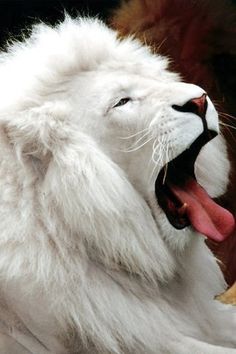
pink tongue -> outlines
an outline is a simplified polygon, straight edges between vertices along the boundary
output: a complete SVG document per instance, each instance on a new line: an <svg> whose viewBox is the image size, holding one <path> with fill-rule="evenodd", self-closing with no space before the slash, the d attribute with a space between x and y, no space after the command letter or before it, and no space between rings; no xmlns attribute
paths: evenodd
<svg viewBox="0 0 236 354"><path fill-rule="evenodd" d="M208 237L213 240L218 241L222 241L227 238L234 229L235 223L233 215L228 211L217 204L211 199L207 193L194 179L190 179L183 187L173 186L172 184L171 188L174 193L183 204L186 203L187 205L186 209L186 213L193 227L200 233Z"/></svg>

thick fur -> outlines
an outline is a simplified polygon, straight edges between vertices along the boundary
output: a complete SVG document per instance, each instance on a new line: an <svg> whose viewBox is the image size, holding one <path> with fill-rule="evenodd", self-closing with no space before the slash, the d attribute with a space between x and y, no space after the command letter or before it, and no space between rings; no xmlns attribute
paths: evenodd
<svg viewBox="0 0 236 354"><path fill-rule="evenodd" d="M235 146L236 136L235 132L236 102L235 98L236 84L236 43L235 39L236 27L236 7L229 1L223 0L131 0L124 1L114 14L111 20L114 28L118 29L121 35L133 34L144 42L152 46L153 51L168 56L171 60L171 69L180 72L185 81L199 85L205 89L217 105L224 125L224 133L226 137L232 168L230 183L227 194L222 200L223 204L230 208L236 216L236 192L235 188L236 182L236 153ZM223 264L223 268L227 283L232 284L236 279L236 230L231 238L218 245L210 243L210 246Z"/></svg>
<svg viewBox="0 0 236 354"><path fill-rule="evenodd" d="M182 354L236 354L235 321L233 311L214 300L214 296L222 292L225 286L222 274L213 256L205 245L204 238L189 228L179 232L170 225L155 199L154 190L155 179L163 165L186 149L203 131L201 119L194 114L177 112L172 109L173 104L183 104L192 98L200 97L204 92L200 87L180 82L178 75L168 72L166 59L151 54L150 50L131 38L120 41L115 33L97 20L67 19L54 29L42 24L35 27L30 38L23 43L16 43L0 56L0 129L0 207L1 353L14 354L26 353L41 354L89 353ZM196 173L198 179L213 197L225 192L229 170L229 165L223 138L219 135L203 149L197 161ZM207 123L209 128L218 131L217 115L213 105L208 98ZM121 98L130 97L126 104L117 105ZM215 173L209 175L209 162Z"/></svg>

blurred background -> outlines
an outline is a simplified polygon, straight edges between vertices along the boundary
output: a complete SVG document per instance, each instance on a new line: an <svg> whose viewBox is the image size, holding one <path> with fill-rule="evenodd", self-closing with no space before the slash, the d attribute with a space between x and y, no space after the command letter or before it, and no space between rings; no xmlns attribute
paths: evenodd
<svg viewBox="0 0 236 354"><path fill-rule="evenodd" d="M111 13L112 9L116 8L123 1L119 0L0 0L0 46L11 36L18 36L24 28L28 28L39 19L47 23L53 24L59 20L63 19L65 9L70 15L75 16L79 14L85 15L98 16L105 20ZM236 0L229 0L232 2L236 4Z"/></svg>

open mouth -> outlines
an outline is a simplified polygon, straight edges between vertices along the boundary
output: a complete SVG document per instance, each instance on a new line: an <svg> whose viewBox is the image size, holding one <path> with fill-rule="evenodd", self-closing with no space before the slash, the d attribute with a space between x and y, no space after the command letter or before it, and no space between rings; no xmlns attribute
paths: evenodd
<svg viewBox="0 0 236 354"><path fill-rule="evenodd" d="M211 198L200 184L196 180L194 169L195 162L202 147L218 134L208 130L203 133L193 142L191 146L178 156L163 167L158 176L155 185L155 192L158 203L165 213L172 226L177 229L182 229L191 225L197 231L215 241L222 241L231 234L234 228L234 218L230 212L220 206ZM209 173L214 173L214 171L209 171Z"/></svg>

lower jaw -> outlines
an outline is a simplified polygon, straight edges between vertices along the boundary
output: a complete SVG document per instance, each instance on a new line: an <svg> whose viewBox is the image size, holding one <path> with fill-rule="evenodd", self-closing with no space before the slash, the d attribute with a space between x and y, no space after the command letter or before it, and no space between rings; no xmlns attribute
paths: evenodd
<svg viewBox="0 0 236 354"><path fill-rule="evenodd" d="M181 230L178 230L173 227L168 220L165 213L160 207L158 203L154 194L149 199L148 197L147 203L150 209L154 219L155 223L157 226L157 232L159 232L161 238L164 239L172 251L175 251L182 254L183 251L196 239L202 240L199 242L204 242L204 237L196 237L196 233L190 225Z"/></svg>

